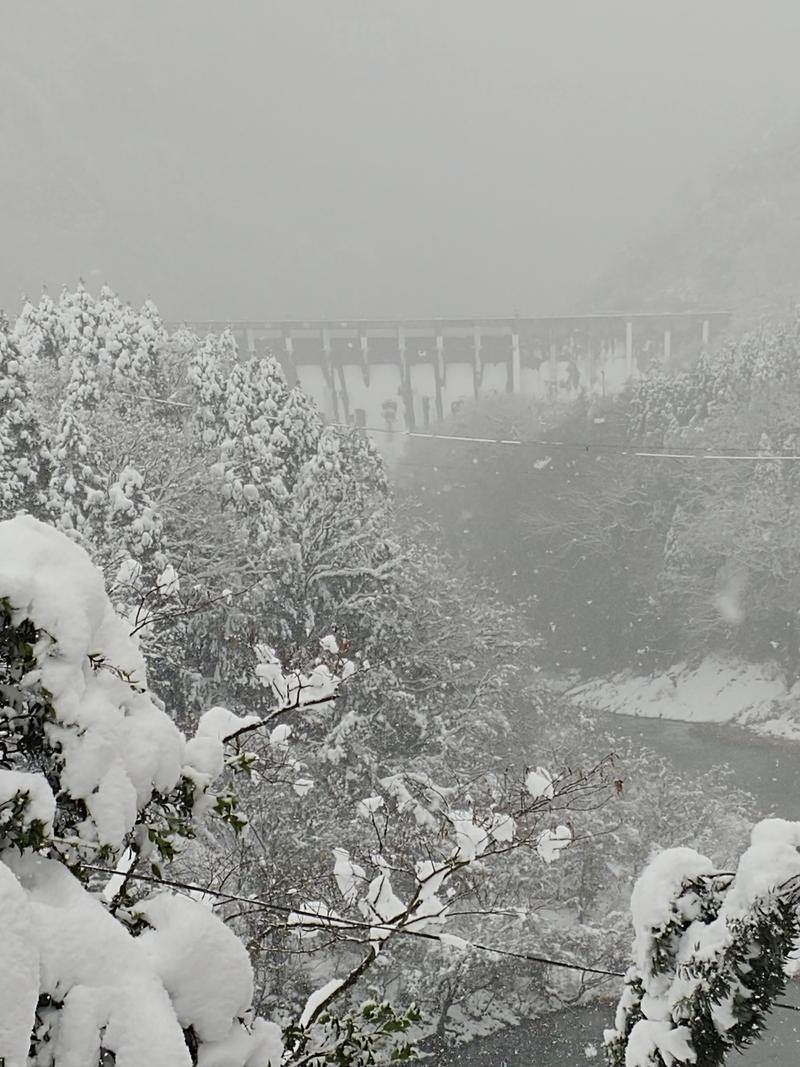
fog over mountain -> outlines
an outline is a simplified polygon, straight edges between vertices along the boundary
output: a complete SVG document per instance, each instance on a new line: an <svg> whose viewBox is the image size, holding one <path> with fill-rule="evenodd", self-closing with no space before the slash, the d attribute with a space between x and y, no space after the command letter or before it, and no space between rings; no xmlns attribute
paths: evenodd
<svg viewBox="0 0 800 1067"><path fill-rule="evenodd" d="M768 20L759 5L722 2L656 4L616 0L597 5L508 0L499 6L461 0L262 3L244 0L233 7L203 0L111 6L88 0L78 5L6 4L0 49L1 233L0 305L15 307L21 292L84 279L94 287L106 280L131 300L153 295L169 318L495 314L552 311L581 303L580 294L621 249L635 246L733 146L778 114L791 114L800 84L794 49L800 18L796 3L773 1Z"/></svg>
<svg viewBox="0 0 800 1067"><path fill-rule="evenodd" d="M686 199L643 240L618 255L586 296L587 306L605 309L622 307L641 310L680 309L700 306L731 309L741 321L751 321L766 314L783 314L800 300L800 123L796 121L754 130L749 143L738 147L699 190Z"/></svg>

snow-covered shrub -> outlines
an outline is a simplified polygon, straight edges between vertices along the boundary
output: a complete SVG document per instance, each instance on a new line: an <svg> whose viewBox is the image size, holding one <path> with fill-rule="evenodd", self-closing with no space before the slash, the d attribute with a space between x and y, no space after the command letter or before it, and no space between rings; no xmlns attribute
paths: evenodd
<svg viewBox="0 0 800 1067"><path fill-rule="evenodd" d="M21 510L41 513L45 500L44 490L47 483L49 457L42 425L32 401L30 385L25 370L23 355L10 333L8 321L0 313L0 517L5 517Z"/></svg>
<svg viewBox="0 0 800 1067"><path fill-rule="evenodd" d="M82 548L58 531L26 516L0 523L0 926L0 1060L7 1066L70 1064L92 1067L107 1049L120 1067L200 1065L212 1067L278 1064L282 1050L278 1026L248 1019L254 976L243 945L204 904L164 892L136 902L119 892L110 911L87 887L93 869L124 858L123 872L148 861L155 873L212 810L235 820L235 798L211 790L223 767L223 737L249 723L217 708L201 720L197 737L187 742L148 691L143 658L126 622L114 613L100 575Z"/></svg>
<svg viewBox="0 0 800 1067"><path fill-rule="evenodd" d="M800 823L768 818L753 827L750 847L743 853L735 873L718 873L711 861L689 848L670 849L656 856L635 885L631 903L634 928L634 962L627 974L613 1029L605 1032L607 1056L612 1067L659 1067L688 1064L721 1065L730 1050L739 1050L756 1039L764 1028L766 1016L787 982L786 967L800 932Z"/></svg>

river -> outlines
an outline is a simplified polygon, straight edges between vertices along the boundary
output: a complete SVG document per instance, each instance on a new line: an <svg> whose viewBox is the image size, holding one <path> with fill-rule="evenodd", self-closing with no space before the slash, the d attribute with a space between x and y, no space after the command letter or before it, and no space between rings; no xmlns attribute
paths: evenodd
<svg viewBox="0 0 800 1067"><path fill-rule="evenodd" d="M753 820L772 815L800 820L800 743L763 739L736 727L687 723L670 720L607 716L608 731L668 757L681 772L698 775L723 764L732 771L736 786L750 793L754 799ZM602 1034L613 1018L613 1004L563 1010L458 1048L431 1062L437 1067L588 1067L603 1064ZM796 1067L800 1059L800 1012L776 1008L766 1033L742 1056L733 1061L746 1067ZM800 1006L800 983L794 983L780 1000ZM585 1050L591 1044L598 1050L598 1059L588 1059Z"/></svg>
<svg viewBox="0 0 800 1067"><path fill-rule="evenodd" d="M614 1012L614 1005L594 1005L589 1007L563 1010L455 1049L435 1061L436 1067L594 1067L604 1067L605 1063L601 1046L603 1030L609 1026ZM800 1050L800 1013L776 1008L768 1029L760 1039L741 1056L730 1057L731 1061L744 1067L797 1067ZM781 1000L800 1006L800 992L791 989ZM597 1051L596 1058L587 1058L586 1049L592 1044Z"/></svg>
<svg viewBox="0 0 800 1067"><path fill-rule="evenodd" d="M637 718L616 715L608 717L610 731L652 749L669 758L678 769L690 775L703 773L720 764L731 769L736 786L752 794L755 804L753 819L774 815L789 819L800 819L800 743L756 736L743 728L727 725L695 724L663 719Z"/></svg>

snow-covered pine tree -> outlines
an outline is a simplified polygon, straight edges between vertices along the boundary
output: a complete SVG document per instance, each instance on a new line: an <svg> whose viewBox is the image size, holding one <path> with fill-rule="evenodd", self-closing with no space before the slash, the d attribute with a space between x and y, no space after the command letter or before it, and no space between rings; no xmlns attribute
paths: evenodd
<svg viewBox="0 0 800 1067"><path fill-rule="evenodd" d="M38 359L53 366L59 366L64 357L65 334L63 322L53 301L47 292L43 291L41 298L36 305L26 300L14 325L13 336L24 359Z"/></svg>
<svg viewBox="0 0 800 1067"><path fill-rule="evenodd" d="M750 847L743 853L735 873L719 873L709 859L688 848L669 849L655 857L635 884L631 904L634 929L633 960L617 1010L614 1029L605 1032L607 1058L612 1067L721 1067L728 1052L739 1050L756 1039L764 1028L766 1016L786 985L786 967L800 933L800 823L768 818L753 827Z"/></svg>
<svg viewBox="0 0 800 1067"><path fill-rule="evenodd" d="M231 331L225 331L219 336L211 334L200 340L186 330L181 330L179 338L180 346L190 352L187 365L187 379L192 389L194 408L193 420L206 446L218 445L222 439L224 431L223 413L225 408L227 371L236 358L236 343Z"/></svg>
<svg viewBox="0 0 800 1067"><path fill-rule="evenodd" d="M109 487L107 508L101 545L96 546L96 560L105 573L109 589L117 610L130 620L133 632L153 638L151 627L166 607L174 612L179 610L180 577L170 561L165 542L163 520L147 491L141 473L130 464L122 469ZM160 641L165 640L165 635L159 634Z"/></svg>
<svg viewBox="0 0 800 1067"><path fill-rule="evenodd" d="M297 481L301 467L315 455L323 428L323 420L316 404L298 385L288 391L277 413L276 420L271 436L271 445L274 452L279 456L285 484L293 487Z"/></svg>
<svg viewBox="0 0 800 1067"><path fill-rule="evenodd" d="M167 342L167 332L159 311L154 302L148 298L137 312L130 311L135 315L136 328L134 337L135 343L128 374L137 385L148 385L158 391L161 367L160 357Z"/></svg>
<svg viewBox="0 0 800 1067"><path fill-rule="evenodd" d="M5 518L19 511L25 511L40 517L45 513L49 458L46 436L33 404L23 356L9 330L8 320L0 313L0 518Z"/></svg>
<svg viewBox="0 0 800 1067"><path fill-rule="evenodd" d="M297 531L304 586L307 590L309 625L317 627L334 623L349 637L361 643L369 630L376 639L374 612L370 610L382 596L395 590L399 564L398 547L390 535L392 498L381 456L361 431L328 426L319 435L316 452L300 470L295 491L294 527Z"/></svg>
<svg viewBox="0 0 800 1067"><path fill-rule="evenodd" d="M104 347L100 357L108 363L111 387L116 390L119 399L134 409L141 409L145 399L160 392L161 359L167 336L156 307L149 301L138 311L129 304L123 304L107 286L103 288L99 304L101 320L105 320Z"/></svg>
<svg viewBox="0 0 800 1067"><path fill-rule="evenodd" d="M69 359L69 378L59 415L51 452L53 465L49 488L50 510L59 528L86 543L93 543L99 534L105 520L107 499L106 479L102 457L90 430L91 415L101 400L95 362L78 350Z"/></svg>
<svg viewBox="0 0 800 1067"><path fill-rule="evenodd" d="M93 365L96 374L100 372L102 363L101 355L104 351L105 332L100 314L100 307L81 280L75 290L63 289L56 310L61 323L64 339L64 354L68 362L72 362L79 354Z"/></svg>
<svg viewBox="0 0 800 1067"><path fill-rule="evenodd" d="M250 551L273 553L282 539L282 526L291 485L287 485L287 472L273 437L279 415L287 396L286 382L279 364L269 357L234 362L226 381L223 417L224 428L221 441L219 461L223 472L222 493L224 503L233 507L243 522Z"/></svg>
<svg viewBox="0 0 800 1067"><path fill-rule="evenodd" d="M156 308L148 304L138 313L105 285L96 301L81 284L75 291L64 290L56 306L45 294L36 309L27 303L13 331L17 346L27 353L23 367L35 377L39 408L44 410L58 402L57 423L50 450L52 462L44 480L49 512L59 526L84 543L110 579L116 578L115 597L122 592L140 624L145 600L158 595L157 581L167 564L163 541L163 523L145 487L143 475L125 455L113 462L105 457L98 441L117 426L120 411L136 410L139 416L148 404L137 395L152 390L158 376L158 363L165 336ZM19 488L7 481L13 497ZM29 507L23 500L15 507ZM63 378L63 390L55 379Z"/></svg>

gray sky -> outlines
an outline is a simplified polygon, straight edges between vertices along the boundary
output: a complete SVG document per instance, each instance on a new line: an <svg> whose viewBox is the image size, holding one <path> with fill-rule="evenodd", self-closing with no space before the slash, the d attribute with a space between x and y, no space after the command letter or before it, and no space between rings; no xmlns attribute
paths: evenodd
<svg viewBox="0 0 800 1067"><path fill-rule="evenodd" d="M127 3L4 1L0 59L0 305L15 309L19 294L84 278L93 288L106 281L129 300L152 296L168 318L243 318L544 313L566 307L613 255L669 216L686 190L762 123L793 114L800 100L800 4L795 0L584 0L131 0Z"/></svg>

